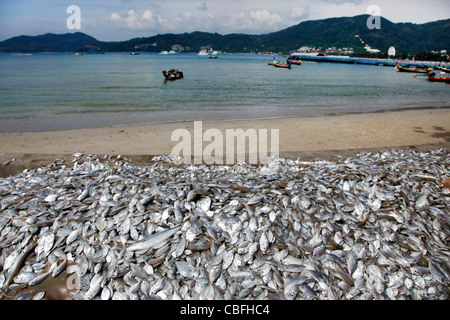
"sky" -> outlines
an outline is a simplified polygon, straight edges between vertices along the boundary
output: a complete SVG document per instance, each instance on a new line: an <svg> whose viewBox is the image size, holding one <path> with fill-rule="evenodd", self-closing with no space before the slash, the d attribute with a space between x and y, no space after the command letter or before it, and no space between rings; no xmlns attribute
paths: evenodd
<svg viewBox="0 0 450 320"><path fill-rule="evenodd" d="M146 37L166 33L180 33L196 31L215 32L222 34L236 33L261 34L278 31L304 21L346 16L353 16L368 13L369 6L378 6L380 15L393 22L402 22L423 23L450 18L450 0L444 0L162 0L156 1L140 0L0 0L0 41L19 35L36 35L48 33L64 33L80 31L103 41L120 41L138 37ZM78 6L79 16L76 11L66 10L72 5ZM74 23L80 21L79 25Z"/></svg>

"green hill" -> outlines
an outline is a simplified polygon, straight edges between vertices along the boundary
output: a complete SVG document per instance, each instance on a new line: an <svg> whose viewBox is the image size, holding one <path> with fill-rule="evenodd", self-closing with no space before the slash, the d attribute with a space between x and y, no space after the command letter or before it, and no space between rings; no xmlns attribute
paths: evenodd
<svg viewBox="0 0 450 320"><path fill-rule="evenodd" d="M0 43L0 52L69 52L81 50L85 51L89 48L97 48L101 43L93 37L80 32L75 33L59 34L46 33L48 34L36 36L20 36L8 39Z"/></svg>
<svg viewBox="0 0 450 320"><path fill-rule="evenodd" d="M356 50L362 50L363 46L360 41L355 35L359 35L367 44L382 51L387 51L390 46L395 46L398 52L403 52L414 53L419 51L432 50L441 50L450 48L450 19L423 24L401 23L393 23L385 18L381 18L381 29L368 29L366 23L369 15L359 15L361 16L336 18L313 21L307 21L283 30L269 34L260 36L265 40L261 41L265 48L274 51L291 51L305 45L327 48L330 47L352 47Z"/></svg>
<svg viewBox="0 0 450 320"><path fill-rule="evenodd" d="M364 52L363 45L359 39L354 36L357 35L373 48L386 52L390 46L395 46L398 52L406 52L412 54L422 51L450 49L450 19L421 24L405 23L394 23L381 17L381 29L368 29L366 23L369 15L360 15L352 17L345 17L306 21L299 24L276 32L259 35L235 34L221 35L217 33L197 32L177 34L160 34L150 37L138 38L117 42L101 42L92 37L82 33L65 34L61 35L49 34L38 36L22 36L13 38L0 42L0 52L66 52L100 50L111 52L135 51L158 52L164 50L170 50L173 45L177 44L185 48L186 52L197 52L203 46L211 45L214 49L227 52L288 52L293 51L304 45L324 48L333 47L353 47L356 52Z"/></svg>

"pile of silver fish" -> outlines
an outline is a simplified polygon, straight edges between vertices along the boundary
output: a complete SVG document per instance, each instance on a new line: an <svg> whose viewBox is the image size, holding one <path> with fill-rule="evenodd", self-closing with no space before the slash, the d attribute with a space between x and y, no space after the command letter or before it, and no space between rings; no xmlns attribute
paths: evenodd
<svg viewBox="0 0 450 320"><path fill-rule="evenodd" d="M232 166L212 165L180 165L180 158L173 156L154 157L152 165L138 166L125 157L75 154L71 164L58 159L48 166L0 180L0 286L2 299L55 299L54 290L59 290L59 298L72 299L227 299L320 299L396 299L448 299L450 274L450 191L440 182L450 176L450 153L446 148L425 152L395 150L375 153L362 152L350 158L337 157L335 161L274 159L267 164L258 166L241 163Z"/></svg>

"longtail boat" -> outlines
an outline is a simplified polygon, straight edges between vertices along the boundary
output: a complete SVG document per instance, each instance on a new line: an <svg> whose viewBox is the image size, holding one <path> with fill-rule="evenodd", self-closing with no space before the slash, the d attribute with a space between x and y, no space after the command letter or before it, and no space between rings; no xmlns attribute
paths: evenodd
<svg viewBox="0 0 450 320"><path fill-rule="evenodd" d="M290 69L291 67L292 62L291 61L287 59L281 60L279 61L274 59L271 61L267 61L268 65L269 65L280 68L286 68Z"/></svg>
<svg viewBox="0 0 450 320"><path fill-rule="evenodd" d="M433 72L428 75L428 79L429 81L438 82L442 82L450 84L450 75L449 73L441 72L440 74L436 74L436 72Z"/></svg>
<svg viewBox="0 0 450 320"><path fill-rule="evenodd" d="M302 60L298 57L294 56L292 56L287 59L287 60L291 62L291 64L300 65L302 64Z"/></svg>
<svg viewBox="0 0 450 320"><path fill-rule="evenodd" d="M278 62L274 62L273 66L280 68L286 68L290 69L291 68L291 64L287 63Z"/></svg>
<svg viewBox="0 0 450 320"><path fill-rule="evenodd" d="M397 64L396 67L397 70L401 72L405 72L420 73L426 74L427 72L431 71L430 68L425 69L419 68L414 67L412 68L401 66Z"/></svg>

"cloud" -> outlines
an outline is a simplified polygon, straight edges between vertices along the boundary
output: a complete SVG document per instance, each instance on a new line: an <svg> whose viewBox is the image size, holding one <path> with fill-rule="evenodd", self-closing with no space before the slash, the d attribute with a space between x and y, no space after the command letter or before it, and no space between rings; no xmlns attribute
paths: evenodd
<svg viewBox="0 0 450 320"><path fill-rule="evenodd" d="M120 21L121 19L120 15L118 13L114 12L110 15L109 20L112 21Z"/></svg>
<svg viewBox="0 0 450 320"><path fill-rule="evenodd" d="M289 10L289 18L293 20L301 20L307 18L309 15L309 7L296 7Z"/></svg>
<svg viewBox="0 0 450 320"><path fill-rule="evenodd" d="M147 9L136 10L132 9L123 12L117 11L112 12L107 19L109 27L116 29L127 30L138 30L147 31L153 33L180 32L181 29L184 32L217 30L215 32L229 33L236 32L260 34L266 32L272 32L286 27L286 21L277 13L262 9L246 12L241 12L226 14L225 13L214 15L212 13L202 12L193 13L186 11L173 16L162 16L154 11ZM291 11L291 15L297 19L304 17L308 14L308 10L297 8Z"/></svg>
<svg viewBox="0 0 450 320"><path fill-rule="evenodd" d="M260 25L268 23L269 24L278 24L282 22L282 20L281 16L275 13L270 13L269 11L265 10L256 10L258 11L254 11L250 12L250 16L253 21L257 24L261 24Z"/></svg>
<svg viewBox="0 0 450 320"><path fill-rule="evenodd" d="M167 22L167 21L160 16L155 14L150 10L145 10L141 16L132 9L130 9L123 16L116 12L114 12L109 16L108 21L119 27L126 28L134 30L153 29Z"/></svg>
<svg viewBox="0 0 450 320"><path fill-rule="evenodd" d="M279 28L283 25L283 20L279 14L275 13L271 13L264 9L258 9L260 10L252 11L249 14L242 12L231 14L223 15L224 20L221 22L222 26L237 31L254 32L258 32L256 33L271 31L275 30Z"/></svg>
<svg viewBox="0 0 450 320"><path fill-rule="evenodd" d="M195 7L199 10L205 11L209 8L207 8L207 5L204 1L201 6L197 7Z"/></svg>
<svg viewBox="0 0 450 320"><path fill-rule="evenodd" d="M142 19L145 20L149 20L153 19L154 15L152 11L150 10L145 10L142 16Z"/></svg>

